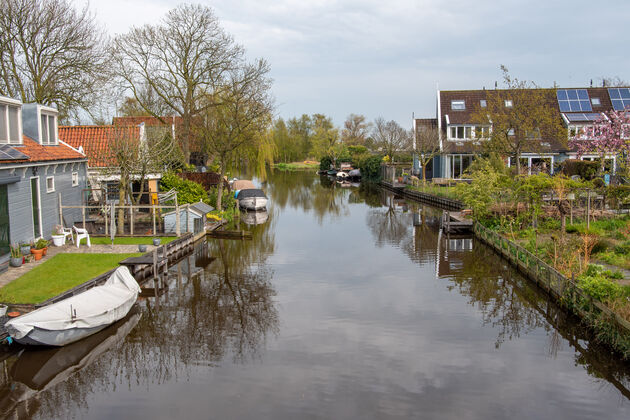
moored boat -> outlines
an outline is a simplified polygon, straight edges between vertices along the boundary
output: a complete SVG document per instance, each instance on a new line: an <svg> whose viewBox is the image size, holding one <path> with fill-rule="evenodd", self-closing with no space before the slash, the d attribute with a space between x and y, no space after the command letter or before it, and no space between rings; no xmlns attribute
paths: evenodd
<svg viewBox="0 0 630 420"><path fill-rule="evenodd" d="M238 200L240 207L249 210L261 210L266 208L268 201L267 197L261 189L244 189L239 191L236 197Z"/></svg>
<svg viewBox="0 0 630 420"><path fill-rule="evenodd" d="M127 267L118 267L103 285L97 286L71 297L36 310L11 320L5 324L10 337L21 344L32 345L63 346L75 342L98 332L117 321L125 317L137 299L140 287L129 271Z"/></svg>

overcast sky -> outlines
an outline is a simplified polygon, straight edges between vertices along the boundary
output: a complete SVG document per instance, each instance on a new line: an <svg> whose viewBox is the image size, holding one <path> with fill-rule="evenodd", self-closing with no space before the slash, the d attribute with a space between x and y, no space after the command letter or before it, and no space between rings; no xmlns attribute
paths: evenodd
<svg viewBox="0 0 630 420"><path fill-rule="evenodd" d="M490 88L501 76L499 66L504 63L518 79L531 80L544 87L553 86L554 82L563 87L589 86L591 80L601 84L601 76L616 76L630 81L627 29L630 12L630 1L482 0L272 0L216 0L199 2L213 8L225 28L247 51L249 58L264 57L271 65L278 116L286 118L302 114L323 113L331 116L339 126L350 113L363 114L371 120L378 116L395 120L407 128L411 127L412 112L418 117L435 116L435 93L437 84L442 90ZM171 0L91 0L90 7L111 35L126 32L130 27L159 21L167 11L182 2ZM78 5L86 4L84 0L75 0Z"/></svg>

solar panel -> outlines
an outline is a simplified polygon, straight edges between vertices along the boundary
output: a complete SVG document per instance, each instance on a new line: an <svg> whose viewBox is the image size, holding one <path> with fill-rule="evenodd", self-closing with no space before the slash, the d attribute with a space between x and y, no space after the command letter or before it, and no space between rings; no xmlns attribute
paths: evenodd
<svg viewBox="0 0 630 420"><path fill-rule="evenodd" d="M10 146L6 144L0 144L0 160L28 160L29 158L28 156L22 153Z"/></svg>
<svg viewBox="0 0 630 420"><path fill-rule="evenodd" d="M599 113L573 113L571 114L565 114L565 116L569 122L593 122L598 120L602 118L602 115Z"/></svg>
<svg viewBox="0 0 630 420"><path fill-rule="evenodd" d="M592 108L588 93L586 89L558 89L557 94L558 104L561 112L587 112L592 111Z"/></svg>
<svg viewBox="0 0 630 420"><path fill-rule="evenodd" d="M608 88L609 95L613 106L614 110L618 111L622 111L630 106L630 88Z"/></svg>

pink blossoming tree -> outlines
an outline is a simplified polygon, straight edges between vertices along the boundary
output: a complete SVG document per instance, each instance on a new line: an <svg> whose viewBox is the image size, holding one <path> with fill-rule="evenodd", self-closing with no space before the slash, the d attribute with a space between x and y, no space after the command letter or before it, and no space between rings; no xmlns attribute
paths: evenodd
<svg viewBox="0 0 630 420"><path fill-rule="evenodd" d="M623 111L612 111L590 125L583 127L580 133L574 137L569 142L569 146L577 151L578 158L585 154L597 154L600 158L601 165L600 172L603 173L604 169L604 159L606 155L621 155L622 159L626 159L630 150L630 108Z"/></svg>

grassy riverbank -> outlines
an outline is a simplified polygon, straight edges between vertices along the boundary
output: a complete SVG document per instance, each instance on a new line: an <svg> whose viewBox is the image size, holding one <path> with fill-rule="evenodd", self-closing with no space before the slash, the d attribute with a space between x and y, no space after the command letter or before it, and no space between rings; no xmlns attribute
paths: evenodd
<svg viewBox="0 0 630 420"><path fill-rule="evenodd" d="M89 280L118 266L118 262L128 257L142 255L137 253L125 254L76 254L66 253L56 255L0 289L0 302L32 304L40 303Z"/></svg>
<svg viewBox="0 0 630 420"><path fill-rule="evenodd" d="M281 163L277 163L271 166L275 169L282 171L289 171L308 170L312 170L319 169L319 162L311 161L302 161L304 162Z"/></svg>

